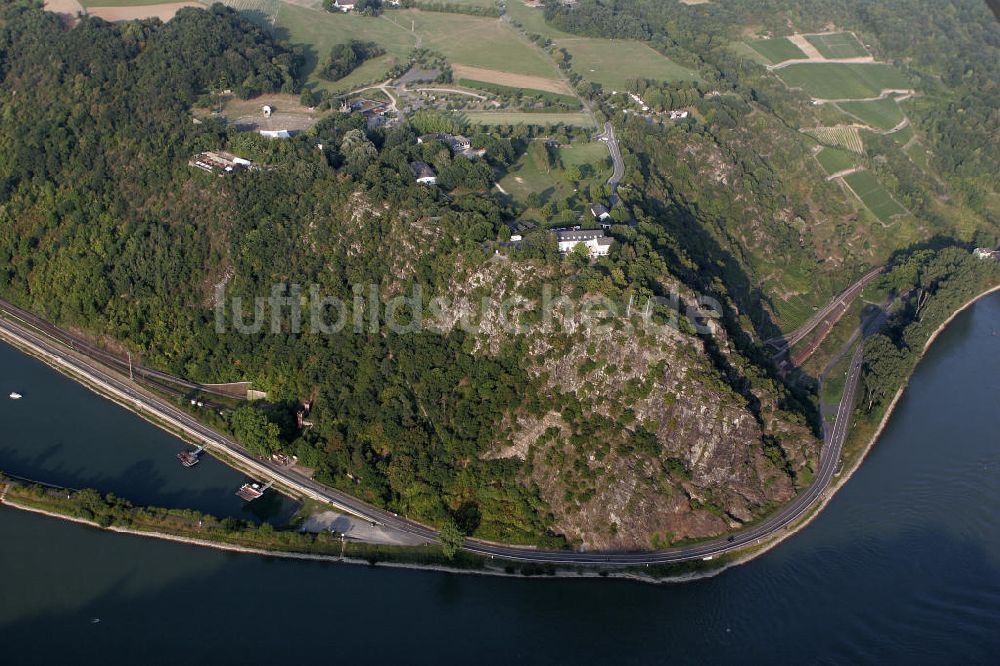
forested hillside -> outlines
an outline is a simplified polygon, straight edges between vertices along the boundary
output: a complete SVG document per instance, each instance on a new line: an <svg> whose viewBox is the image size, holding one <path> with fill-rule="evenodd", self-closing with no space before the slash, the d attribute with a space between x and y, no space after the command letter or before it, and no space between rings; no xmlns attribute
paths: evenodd
<svg viewBox="0 0 1000 666"><path fill-rule="evenodd" d="M247 380L270 394L270 404L240 409L229 423L259 455L278 449L297 456L322 481L399 512L437 525L456 523L467 535L519 542L641 549L720 533L766 514L808 483L818 450L810 408L802 395L790 392L744 342L734 319L704 338L686 321L646 333L623 321L591 331L560 314L553 322L540 315L542 285L578 302L604 295L621 306L678 290L686 306L696 298L661 223L651 218L617 228L618 248L595 264L577 256L561 259L545 229L531 230L518 250L505 246L512 214L489 193L493 167L502 167L525 147L526 130L472 136L486 151L484 161L472 162L436 141L417 142L417 136L447 118L414 117L415 126L370 130L361 114L330 114L305 134L275 143L208 117L193 119L191 105L227 89L244 98L260 92L296 92L299 55L230 9L182 10L167 25L154 21L115 24L85 17L72 29L30 3L4 2L0 35L0 295L116 349L126 347L146 363L203 382ZM383 300L419 289L458 304L425 330L398 333L378 322L333 332L295 331L286 319L276 332L241 333L231 325L216 329L215 289L247 299L269 296L275 283L309 286L347 303L349 322L372 311L352 290L376 285ZM204 150L227 150L253 161L256 168L219 177L188 166L188 159ZM432 164L440 177L437 189L416 185L408 165L416 159ZM454 312L466 312L486 298L479 328L466 333ZM516 330L499 326L504 298L514 298ZM312 401L311 428L297 428L294 413L301 401Z"/></svg>
<svg viewBox="0 0 1000 666"><path fill-rule="evenodd" d="M584 36L644 40L663 54L699 72L694 85L635 80L633 87L648 102L666 96L696 113L696 121L662 129L605 104L603 110L623 124L630 168L623 197L636 213L667 221L676 243L687 250L703 285L720 278L762 336L772 335L775 325L787 329L802 321L812 309L869 266L882 263L896 251L933 237L992 245L1000 235L1000 204L994 175L998 168L1000 29L984 3L974 0L924 3L913 0L786 3L778 0L715 2L690 6L657 0L584 0L570 7L554 0L546 3L545 18L552 28ZM867 112L868 106L819 101L794 84L793 70L767 69L750 46L783 36L848 31L861 41L854 53L891 66L892 78L914 91L898 103L903 122L896 128L866 126L846 111ZM871 182L890 205L884 213L835 177L830 177L814 156L823 148L844 148L833 138L853 135L857 151L840 168L864 169L867 181L847 179L854 189ZM814 69L800 76L834 79L846 70ZM792 58L808 58L790 43Z"/></svg>

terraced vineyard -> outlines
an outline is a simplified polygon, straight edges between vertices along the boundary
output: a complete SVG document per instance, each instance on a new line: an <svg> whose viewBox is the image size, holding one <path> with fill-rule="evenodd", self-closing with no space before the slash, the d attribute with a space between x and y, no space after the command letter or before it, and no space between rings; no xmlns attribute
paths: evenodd
<svg viewBox="0 0 1000 666"><path fill-rule="evenodd" d="M863 143L858 129L854 127L843 127L819 127L808 130L807 133L826 145L844 148L855 153L861 154L864 150Z"/></svg>

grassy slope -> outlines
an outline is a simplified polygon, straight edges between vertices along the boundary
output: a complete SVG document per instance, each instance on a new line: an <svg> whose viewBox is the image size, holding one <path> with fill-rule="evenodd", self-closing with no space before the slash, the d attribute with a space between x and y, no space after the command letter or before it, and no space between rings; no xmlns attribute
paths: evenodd
<svg viewBox="0 0 1000 666"><path fill-rule="evenodd" d="M847 151L828 147L824 147L816 156L820 164L829 175L852 167L857 164L857 156Z"/></svg>
<svg viewBox="0 0 1000 666"><path fill-rule="evenodd" d="M912 85L903 74L891 66L883 63L862 64L854 63L804 63L791 65L777 72L787 85L801 88L814 97L825 99L853 99L877 97L883 89L907 89Z"/></svg>
<svg viewBox="0 0 1000 666"><path fill-rule="evenodd" d="M562 38L572 38L576 36L561 31L550 26L544 21L544 13L542 9L528 7L520 0L508 0L506 4L506 13L514 20L521 24L527 32L541 35L556 40Z"/></svg>
<svg viewBox="0 0 1000 666"><path fill-rule="evenodd" d="M416 44L419 35L423 46L442 52L451 62L555 79L554 64L536 51L527 47L511 29L496 19L446 13L411 11L389 11L380 19L350 14L335 14L283 3L277 12L276 21L279 37L286 37L293 43L311 46L305 71L310 72L309 81L329 89L345 89L379 78L384 71L395 62L404 59ZM367 62L346 78L334 83L320 81L311 73L326 57L333 45L352 39L376 42L387 51L387 55ZM412 24L416 32L409 31Z"/></svg>
<svg viewBox="0 0 1000 666"><path fill-rule="evenodd" d="M533 151L528 150L512 165L505 176L501 179L500 184L513 198L523 204L527 196L534 192L541 195L544 203L550 200L560 200L571 194L574 186L564 177L564 170L557 168L548 170L536 160ZM564 166L581 165L585 164L600 165L600 169L590 178L581 182L586 189L591 183L604 183L611 174L608 164L608 150L604 144L596 142L573 144L559 148L558 152Z"/></svg>
<svg viewBox="0 0 1000 666"><path fill-rule="evenodd" d="M749 42L749 46L759 53L772 63L775 64L788 60L797 59L804 59L807 57L805 53L784 36L779 38L757 40Z"/></svg>
<svg viewBox="0 0 1000 666"><path fill-rule="evenodd" d="M883 222L889 222L892 216L905 212L903 208L893 200L889 193L869 171L859 171L844 177L845 181L871 211Z"/></svg>
<svg viewBox="0 0 1000 666"><path fill-rule="evenodd" d="M809 35L804 38L811 44L826 58L849 58L869 55L863 46L857 40L852 33L845 32L823 35Z"/></svg>
<svg viewBox="0 0 1000 666"><path fill-rule="evenodd" d="M840 109L867 124L878 129L891 129L903 120L903 114L894 98L888 97L883 99L863 102L843 102L836 104Z"/></svg>
<svg viewBox="0 0 1000 666"><path fill-rule="evenodd" d="M568 50L572 56L571 65L574 71L589 80L601 84L605 89L620 90L626 89L628 80L638 78L643 78L661 81L696 79L696 73L675 63L642 42L581 38L559 40L558 45Z"/></svg>

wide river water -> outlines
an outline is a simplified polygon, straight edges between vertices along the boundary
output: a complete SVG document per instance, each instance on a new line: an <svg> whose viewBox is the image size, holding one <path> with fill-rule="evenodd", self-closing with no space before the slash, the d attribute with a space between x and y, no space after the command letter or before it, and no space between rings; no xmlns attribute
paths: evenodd
<svg viewBox="0 0 1000 666"><path fill-rule="evenodd" d="M886 431L859 471L808 528L758 559L705 581L658 586L614 580L516 579L277 560L110 533L0 507L0 662L14 664L45 662L121 664L178 663L456 663L763 663L996 663L1000 643L1000 293L961 314L930 349ZM242 477L209 459L195 470L182 470L173 458L181 443L24 356L0 345L0 391L20 390L25 400L0 404L0 468L56 483L97 486L142 501L241 515L229 495Z"/></svg>

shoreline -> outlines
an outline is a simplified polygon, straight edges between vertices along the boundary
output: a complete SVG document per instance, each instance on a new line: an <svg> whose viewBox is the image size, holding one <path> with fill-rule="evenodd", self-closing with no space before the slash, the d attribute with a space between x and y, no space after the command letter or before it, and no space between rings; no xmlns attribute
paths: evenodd
<svg viewBox="0 0 1000 666"><path fill-rule="evenodd" d="M381 560L374 562L354 557L284 551L253 547L206 539L200 539L151 530L143 530L114 526L102 527L93 521L62 513L23 504L5 498L6 488L0 495L0 508L4 507L56 519L106 532L159 540L227 552L282 559L378 567L447 573L529 579L604 579L611 578L649 584L684 583L711 577L731 566L742 562L735 562L718 571L693 573L661 578L653 578L627 572L601 572L591 569L556 569L554 573L530 575L506 571L501 568L468 569L431 564L418 564Z"/></svg>
<svg viewBox="0 0 1000 666"><path fill-rule="evenodd" d="M888 406L877 428L851 467L834 474L834 480L818 497L814 506L796 523L785 527L781 534L773 535L749 552L713 570L657 578L621 571L600 571L587 567L555 569L553 574L531 575L509 572L499 568L469 569L429 564L416 564L383 560L373 563L363 559L255 548L230 543L113 526L105 528L94 522L60 513L23 505L0 497L0 505L88 526L101 530L169 541L224 551L287 559L330 562L453 573L487 575L518 578L551 578L572 579L613 578L653 584L681 583L718 576L729 569L749 562L763 555L804 529L818 517L837 493L858 470L886 428L912 377L912 371ZM922 348L914 370L941 333L961 314L980 300L1000 290L999 284L976 295L957 309L935 329ZM65 376L104 396L105 394L85 380L33 352L33 348L26 349L5 336L0 336L6 342L16 349L42 361ZM113 402L145 418L141 412L111 397ZM152 419L146 418L150 423L171 432L168 428Z"/></svg>
<svg viewBox="0 0 1000 666"><path fill-rule="evenodd" d="M999 284L975 296L957 309L933 331L922 348L912 371L897 391L888 405L884 414L872 436L860 452L856 463L848 469L842 470L839 480L830 486L829 497L822 500L820 506L821 510L826 504L860 468L862 464L887 427L914 374L928 351L939 336L958 316L984 298L992 294L1000 291Z"/></svg>

